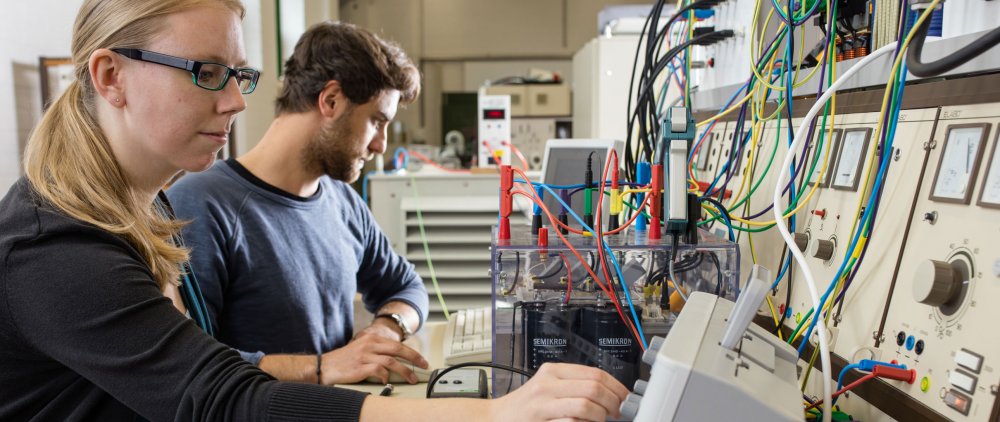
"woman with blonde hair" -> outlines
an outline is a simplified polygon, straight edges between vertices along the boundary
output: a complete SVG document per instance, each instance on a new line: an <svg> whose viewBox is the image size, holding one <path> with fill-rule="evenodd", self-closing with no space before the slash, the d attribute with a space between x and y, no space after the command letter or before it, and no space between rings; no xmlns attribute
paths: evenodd
<svg viewBox="0 0 1000 422"><path fill-rule="evenodd" d="M241 21L245 10L238 0L85 0L73 29L72 51L77 81L52 105L31 136L25 160L26 176L18 181L0 203L0 398L0 420L379 420L524 420L571 419L600 420L617 415L617 407L628 391L608 374L595 369L572 365L546 365L524 386L501 399L489 401L446 399L431 401L372 397L350 390L307 384L281 383L243 360L237 352L212 339L204 308L186 260L188 252L179 241L180 224L174 220L160 188L179 171L199 171L207 168L226 141L235 115L246 107L243 95L253 92L259 73L245 65Z"/></svg>

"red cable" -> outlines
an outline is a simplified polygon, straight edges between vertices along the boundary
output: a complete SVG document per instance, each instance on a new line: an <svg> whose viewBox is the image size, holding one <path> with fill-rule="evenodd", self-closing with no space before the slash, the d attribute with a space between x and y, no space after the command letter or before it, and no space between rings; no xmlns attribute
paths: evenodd
<svg viewBox="0 0 1000 422"><path fill-rule="evenodd" d="M546 215L554 227L556 219L544 203L538 199L538 195L532 184L527 184L532 193L530 194L521 190L511 192L513 194L520 194L525 196L532 200ZM631 323L629 318L626 318L624 313L616 300L614 305L620 317L630 329L635 337L639 340L639 335L635 328ZM563 242L577 258L582 263L586 263L579 253L558 229L555 232ZM607 295L614 297L603 284L594 272L585 264L583 266L601 290ZM514 172L519 174L524 180L530 180L520 169L512 168ZM641 348L645 350L641 340L639 342Z"/></svg>
<svg viewBox="0 0 1000 422"><path fill-rule="evenodd" d="M603 233L605 235L609 235L616 234L629 227L637 219L638 213L640 213L643 207L647 206L649 203L649 195L646 195L642 204L638 208L636 212L623 226L611 231ZM556 220L556 226L564 229L569 232L580 235L585 235L587 232L573 228L565 224L560 221ZM642 188L649 188L648 185ZM527 182L519 182L523 184Z"/></svg>
<svg viewBox="0 0 1000 422"><path fill-rule="evenodd" d="M611 235L616 234L629 227L637 218L641 214L641 210L648 204L650 196L645 194L643 201L638 208L638 209L628 221L622 226L616 229L604 233L604 235Z"/></svg>
<svg viewBox="0 0 1000 422"><path fill-rule="evenodd" d="M427 157L420 153L416 151L410 150L409 153L414 156L428 164L439 169L447 172L467 174L471 172L468 170L463 170L449 169L442 166L436 163Z"/></svg>
<svg viewBox="0 0 1000 422"><path fill-rule="evenodd" d="M523 168L526 171L530 169L530 167L527 161L523 155L517 147L511 143L502 140L501 145L506 145L510 147L512 151L518 158L522 162Z"/></svg>
<svg viewBox="0 0 1000 422"><path fill-rule="evenodd" d="M867 381L876 377L875 373L869 373L856 381L844 387L833 394L831 398L836 397L850 390ZM823 403L822 399L805 408L805 411L816 407Z"/></svg>
<svg viewBox="0 0 1000 422"><path fill-rule="evenodd" d="M599 197L596 208L595 217L596 227L594 227L597 240L597 253L603 275L610 289L610 296L617 306L620 301L613 284L613 279L609 273L604 255L601 214L603 198L603 186L607 178L607 174L613 163L617 166L618 157L615 149L611 149L606 157L605 164L602 174L602 187L599 191ZM643 339L640 338L636 329L633 325L638 322L625 317L622 315L630 329L635 333L637 342L643 344ZM620 280L624 290L628 288L624 280Z"/></svg>
<svg viewBox="0 0 1000 422"><path fill-rule="evenodd" d="M572 270L569 264L567 259L563 253L559 253L560 258L562 259L563 263L567 270L567 289L565 301L564 303L568 304L572 290L572 284L573 286L572 277Z"/></svg>

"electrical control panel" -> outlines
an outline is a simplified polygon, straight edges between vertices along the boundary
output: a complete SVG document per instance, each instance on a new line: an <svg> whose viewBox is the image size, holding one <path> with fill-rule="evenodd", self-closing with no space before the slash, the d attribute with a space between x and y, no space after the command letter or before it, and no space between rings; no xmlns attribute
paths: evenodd
<svg viewBox="0 0 1000 422"><path fill-rule="evenodd" d="M846 291L831 315L832 351L853 362L863 359L881 360L882 356L872 347L889 285L902 242L906 220L898 216L908 214L919 178L912 176L919 174L925 154L923 145L930 141L938 109L914 109L900 111L900 120L896 127L894 147L887 156L877 149L878 113L865 113L837 116L833 129L840 136L827 145L831 148L827 163L830 185L818 188L816 195L809 204L804 224L799 232L805 240L804 252L817 283L825 288L838 276L847 274ZM872 177L872 158L891 160L880 204L872 211L877 219L873 235L863 237L855 231L855 221L866 211L858 205L871 196L871 191L855 187L853 171L859 179ZM800 288L794 290L788 307L789 317L787 323L793 330L813 306L805 287ZM851 268L858 267L856 272L841 268L854 236L862 246L867 242ZM852 137L865 143L850 148L845 147ZM848 160L850 165L839 165L842 160ZM866 152L859 157L852 150ZM839 186L835 183L838 177L844 182ZM830 294L841 296L839 291ZM861 163L855 169L853 163Z"/></svg>
<svg viewBox="0 0 1000 422"><path fill-rule="evenodd" d="M1000 210L980 203L979 198L991 196L988 175L991 159L987 154L995 148L1000 120L1000 104L942 107L929 148L929 156L912 213L907 240L890 300L879 349L883 359L895 359L917 370L918 383L898 386L904 393L926 404L945 417L953 420L990 421L1000 382L1000 336L995 335L996 309L990 299L1000 297L1000 244L1000 225L996 224Z"/></svg>
<svg viewBox="0 0 1000 422"><path fill-rule="evenodd" d="M500 164L511 165L511 97L507 95L486 95L480 94L478 98L478 167L492 167Z"/></svg>
<svg viewBox="0 0 1000 422"><path fill-rule="evenodd" d="M820 181L810 201L797 214L796 245L805 255L822 295L839 273L848 288L829 314L831 351L851 363L866 359L897 361L917 371L917 382L885 381L947 420L989 421L1000 378L990 361L1000 359L1000 337L984 335L994 313L974 298L991 297L1000 286L1000 248L994 246L1000 226L969 221L988 222L990 213L1000 213L1000 163L995 152L1000 121L1000 104L902 110L894 129L895 141L891 151L879 150L880 124L878 113L839 114L825 127L817 125L802 171L807 173L817 159L811 174ZM813 304L797 269L792 293L785 307L786 282L770 295L777 316L786 315L785 326L794 330L806 317ZM706 170L698 180L709 183L729 159L735 123L719 123L706 137L707 155L701 159ZM744 271L754 255L762 265L771 265L778 275L784 243L774 230L753 234L753 250L744 236L739 243ZM762 123L755 158L759 167L770 161L771 149L776 150L775 167L787 152L787 119L779 126L774 121ZM865 213L864 203L872 196L873 160L889 160L881 199L872 211L877 219L871 233L855 234L855 220ZM731 208L732 215L749 216L771 204L777 170L770 170L749 200L751 206ZM847 395L837 403L846 411L865 420L891 420L859 397ZM738 170L730 179L729 186L738 198L745 181L751 187L758 177L744 148ZM862 248L849 257L848 248L855 236ZM824 143L817 156L816 151L819 131L824 131ZM806 393L817 394L819 386L813 382ZM767 303L760 310L771 319ZM771 219L771 211L755 220ZM834 289L830 294L839 297L842 290ZM802 122L793 118L793 130Z"/></svg>

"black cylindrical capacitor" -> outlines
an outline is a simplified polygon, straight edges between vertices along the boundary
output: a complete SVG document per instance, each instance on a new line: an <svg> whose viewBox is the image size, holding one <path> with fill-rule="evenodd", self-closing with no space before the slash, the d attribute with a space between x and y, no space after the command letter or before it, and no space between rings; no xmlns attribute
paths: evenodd
<svg viewBox="0 0 1000 422"><path fill-rule="evenodd" d="M582 330L586 333L597 350L599 355L593 357L589 360L613 376L625 385L633 385L639 374L639 359L641 350L631 333L614 308L610 306L598 305L582 309Z"/></svg>
<svg viewBox="0 0 1000 422"><path fill-rule="evenodd" d="M575 333L579 327L578 308L556 303L534 302L527 302L522 305L523 309L523 314L525 341L526 369L537 370L543 364L547 362L577 362L579 358L573 347Z"/></svg>

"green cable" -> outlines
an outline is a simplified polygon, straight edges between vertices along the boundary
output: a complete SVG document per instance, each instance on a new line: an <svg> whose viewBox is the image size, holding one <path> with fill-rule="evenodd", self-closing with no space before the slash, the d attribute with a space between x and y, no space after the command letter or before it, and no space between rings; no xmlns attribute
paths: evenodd
<svg viewBox="0 0 1000 422"><path fill-rule="evenodd" d="M438 300L442 307L446 319L450 319L450 315L442 294L433 265L428 242L422 217L419 194L417 188L416 180L412 172L410 176L414 197L416 204L416 211L419 229L421 236L422 243L431 278Z"/></svg>
<svg viewBox="0 0 1000 422"><path fill-rule="evenodd" d="M792 344L794 340L797 336L799 332L802 328L804 326L805 322L809 320L815 309L811 309L800 321L789 337L787 341L788 344Z"/></svg>

